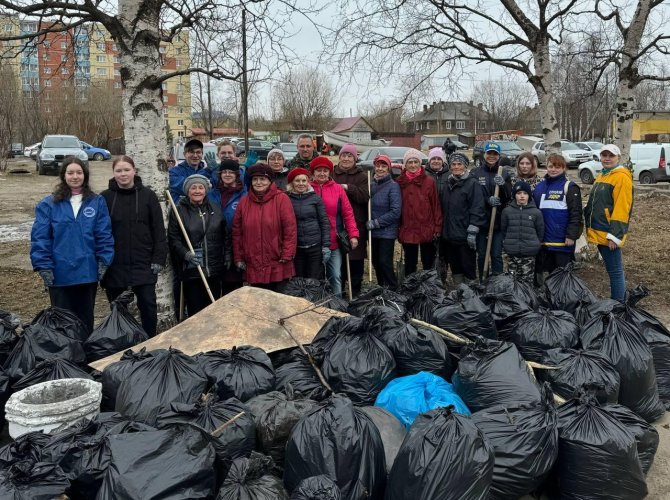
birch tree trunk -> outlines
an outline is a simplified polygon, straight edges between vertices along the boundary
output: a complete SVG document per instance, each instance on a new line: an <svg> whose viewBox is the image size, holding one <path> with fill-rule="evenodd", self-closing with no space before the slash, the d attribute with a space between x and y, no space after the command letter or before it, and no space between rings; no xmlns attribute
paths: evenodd
<svg viewBox="0 0 670 500"><path fill-rule="evenodd" d="M548 39L545 38L535 46L533 52L533 56L535 71L535 75L529 79L536 92L538 100L540 111L542 131L544 136L547 155L561 152L560 145L560 134L559 125L556 115L556 98L552 88L553 80L553 76Z"/></svg>

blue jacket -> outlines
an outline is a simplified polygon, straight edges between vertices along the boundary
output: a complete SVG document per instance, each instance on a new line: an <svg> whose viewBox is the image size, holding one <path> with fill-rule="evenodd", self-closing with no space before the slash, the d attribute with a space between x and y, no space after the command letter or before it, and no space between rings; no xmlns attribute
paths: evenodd
<svg viewBox="0 0 670 500"><path fill-rule="evenodd" d="M51 194L39 202L35 211L36 217L32 228L30 257L34 270L52 270L54 274L54 286L66 286L97 282L98 261L110 266L114 256L114 244L109 213L105 199L99 195L93 195L83 201L76 218L69 200L55 202Z"/></svg>
<svg viewBox="0 0 670 500"><path fill-rule="evenodd" d="M213 188L208 194L208 198L217 206L222 209L228 231L232 231L232 224L234 215L240 200L249 191L244 183L242 185L242 189L238 191L230 198L225 207L221 207L221 191L217 188Z"/></svg>
<svg viewBox="0 0 670 500"><path fill-rule="evenodd" d="M205 162L201 162L200 166L196 169L190 166L185 160L175 166L169 169L169 190L175 204L179 202L181 198L185 196L183 189L183 184L187 177L194 174L199 174L204 176L209 179L213 186L216 185L216 173L211 170L213 169L208 168Z"/></svg>
<svg viewBox="0 0 670 500"><path fill-rule="evenodd" d="M542 244L547 250L560 252L571 253L575 251L575 245L566 246L564 241L568 238L576 241L582 233L583 225L581 190L574 182L568 180L565 173L554 178L548 176L536 186L533 196L536 206L542 211L545 227L544 237Z"/></svg>
<svg viewBox="0 0 670 500"><path fill-rule="evenodd" d="M392 180L391 175L388 175L383 178L378 180L373 178L371 183L372 211L372 219L379 223L379 228L372 230L372 238L395 239L398 237L398 229L401 216L402 204L402 197L401 190L398 184Z"/></svg>

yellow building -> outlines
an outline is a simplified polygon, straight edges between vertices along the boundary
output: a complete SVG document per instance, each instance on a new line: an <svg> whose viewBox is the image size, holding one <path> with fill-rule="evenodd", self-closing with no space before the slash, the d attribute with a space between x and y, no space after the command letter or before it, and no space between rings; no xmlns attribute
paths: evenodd
<svg viewBox="0 0 670 500"><path fill-rule="evenodd" d="M21 43L17 40L9 40L7 41L0 41L0 66L4 67L7 66L12 70L15 76L18 88L21 88L21 49L20 51ZM0 16L0 34L7 36L19 36L21 33L21 24L16 16Z"/></svg>
<svg viewBox="0 0 670 500"><path fill-rule="evenodd" d="M182 75L170 79L163 83L163 99L164 105L163 114L166 125L174 140L185 137L192 127L191 102L191 87L189 75ZM160 49L163 65L163 72L167 73L184 69L190 66L189 37L187 32L181 32L171 44L161 43Z"/></svg>
<svg viewBox="0 0 670 500"><path fill-rule="evenodd" d="M670 140L670 111L635 111L633 117L632 140L640 142L649 141L653 142ZM665 138L659 138L662 134Z"/></svg>

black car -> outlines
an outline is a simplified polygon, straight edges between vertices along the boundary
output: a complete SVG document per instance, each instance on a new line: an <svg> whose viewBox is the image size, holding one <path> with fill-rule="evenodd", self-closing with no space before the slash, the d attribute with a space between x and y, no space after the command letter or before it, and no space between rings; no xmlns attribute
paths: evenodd
<svg viewBox="0 0 670 500"><path fill-rule="evenodd" d="M249 151L254 151L258 154L258 159L266 160L268 155L269 151L276 147L273 143L266 141L250 139L249 142ZM246 155L247 151L246 145L244 141L239 141L236 146L236 154L239 156Z"/></svg>
<svg viewBox="0 0 670 500"><path fill-rule="evenodd" d="M477 141L473 148L473 160L476 167L484 165L484 145L488 142L494 142L501 147L501 165L511 166L515 164L516 158L525 151L514 142L507 140L497 140L495 141Z"/></svg>
<svg viewBox="0 0 670 500"><path fill-rule="evenodd" d="M394 177L400 175L403 162L403 157L406 151L412 148L408 147L391 146L387 147L380 147L372 148L359 154L357 165L364 170L374 170L374 158L381 154L389 156L392 162L392 173ZM428 158L425 154L421 153L422 165L426 165Z"/></svg>

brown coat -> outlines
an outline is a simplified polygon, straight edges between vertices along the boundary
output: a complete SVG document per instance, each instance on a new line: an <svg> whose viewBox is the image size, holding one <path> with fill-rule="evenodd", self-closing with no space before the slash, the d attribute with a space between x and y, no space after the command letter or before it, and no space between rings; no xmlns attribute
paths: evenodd
<svg viewBox="0 0 670 500"><path fill-rule="evenodd" d="M361 260L366 258L367 248L366 244L368 232L367 233L366 222L368 219L368 202L370 197L368 187L368 179L367 175L360 167L356 166L346 172L338 166L334 168L333 180L339 184L346 184L347 188L346 193L354 212L354 216L359 233L359 243L357 248L349 253L350 260Z"/></svg>

